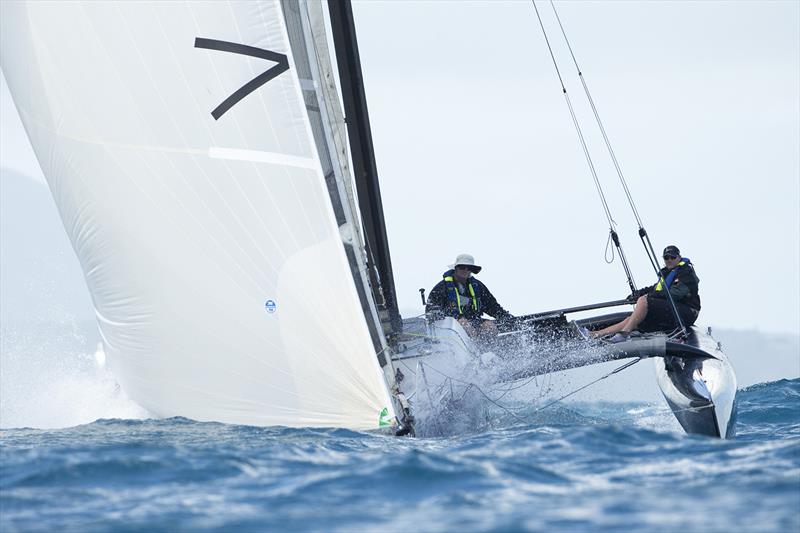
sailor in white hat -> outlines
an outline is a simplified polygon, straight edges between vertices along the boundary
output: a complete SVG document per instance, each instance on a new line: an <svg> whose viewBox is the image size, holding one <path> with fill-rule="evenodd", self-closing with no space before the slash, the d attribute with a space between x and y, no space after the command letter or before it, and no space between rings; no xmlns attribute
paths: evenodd
<svg viewBox="0 0 800 533"><path fill-rule="evenodd" d="M497 331L495 321L481 319L484 313L500 321L506 321L514 317L500 305L485 285L473 276L481 271L482 267L476 264L473 256L469 254L459 254L448 271L443 274L443 278L430 292L426 307L426 313L438 313L457 319L468 334L473 337L480 335L496 335Z"/></svg>

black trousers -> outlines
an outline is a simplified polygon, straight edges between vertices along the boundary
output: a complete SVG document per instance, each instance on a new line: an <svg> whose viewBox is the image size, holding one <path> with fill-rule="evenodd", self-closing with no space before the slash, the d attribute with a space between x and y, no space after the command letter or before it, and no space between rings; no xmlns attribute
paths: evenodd
<svg viewBox="0 0 800 533"><path fill-rule="evenodd" d="M669 300L665 298L661 298L650 295L648 295L647 303L648 307L647 315L636 329L642 332L653 332L662 331L669 332L679 327ZM688 327L694 324L700 311L692 308L685 304L676 302L675 306L684 325Z"/></svg>

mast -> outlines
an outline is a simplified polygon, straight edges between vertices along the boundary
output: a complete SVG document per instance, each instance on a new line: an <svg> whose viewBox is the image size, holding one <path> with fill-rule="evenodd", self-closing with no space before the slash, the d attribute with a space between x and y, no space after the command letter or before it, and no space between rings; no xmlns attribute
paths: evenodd
<svg viewBox="0 0 800 533"><path fill-rule="evenodd" d="M375 157L352 10L350 0L329 0L328 5L340 80L347 127L352 153L353 171L364 232L369 265L369 275L375 299L378 304L381 321L387 335L398 334L402 331L402 322L397 305L390 254L383 211Z"/></svg>

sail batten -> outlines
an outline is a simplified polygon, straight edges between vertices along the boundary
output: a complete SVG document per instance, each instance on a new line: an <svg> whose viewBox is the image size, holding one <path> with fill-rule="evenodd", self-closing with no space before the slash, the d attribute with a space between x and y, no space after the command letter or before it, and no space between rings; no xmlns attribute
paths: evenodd
<svg viewBox="0 0 800 533"><path fill-rule="evenodd" d="M0 59L6 79L81 265L95 306L108 363L128 395L156 415L257 425L378 427L385 408L393 416L390 394L365 314L340 228L326 176L304 97L312 71L299 76L280 1L252 2L2 2ZM194 47L197 38L235 42L286 57L289 68L247 94L216 119L211 112L230 95L273 66L274 62L239 54Z"/></svg>

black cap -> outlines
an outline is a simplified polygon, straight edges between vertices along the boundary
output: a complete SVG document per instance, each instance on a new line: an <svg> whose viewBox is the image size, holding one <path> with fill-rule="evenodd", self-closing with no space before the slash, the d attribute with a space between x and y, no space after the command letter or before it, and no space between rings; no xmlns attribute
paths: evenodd
<svg viewBox="0 0 800 533"><path fill-rule="evenodd" d="M680 251L677 247L673 245L668 245L664 250L662 255L665 256L672 256L679 257L680 255Z"/></svg>

